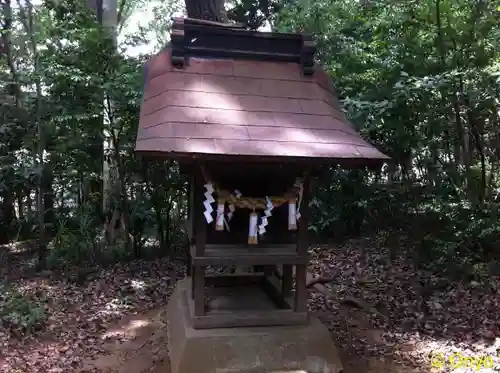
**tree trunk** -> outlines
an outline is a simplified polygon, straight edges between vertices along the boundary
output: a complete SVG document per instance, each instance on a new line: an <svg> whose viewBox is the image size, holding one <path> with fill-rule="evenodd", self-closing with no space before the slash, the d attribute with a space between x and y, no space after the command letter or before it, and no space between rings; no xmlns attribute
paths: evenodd
<svg viewBox="0 0 500 373"><path fill-rule="evenodd" d="M113 42L114 48L116 48L117 42L117 16L118 9L116 0L102 0L102 25L107 28ZM106 157L104 154L103 159L103 176L102 205L105 213L112 213L111 211L107 211L107 206L109 206L109 202L112 197L114 188L112 177L113 168L112 157ZM105 154L109 154L113 152L111 134L108 128L112 126L113 117L111 100L108 99L107 92L104 92L103 104L104 108L103 119L103 140L104 138L103 150Z"/></svg>
<svg viewBox="0 0 500 373"><path fill-rule="evenodd" d="M24 208L25 208L23 200L23 196L18 191L17 198L18 214L18 218L21 223L24 219Z"/></svg>
<svg viewBox="0 0 500 373"><path fill-rule="evenodd" d="M32 190L30 189L26 189L26 220L31 224L33 221L33 200L31 194L32 194Z"/></svg>
<svg viewBox="0 0 500 373"><path fill-rule="evenodd" d="M44 220L48 231L46 234L50 232L50 238L55 233L56 225L56 217L54 209L55 195L54 196L53 184L54 178L52 165L53 164L49 163L44 165L41 183L44 184L42 188L44 192L43 197L43 201L45 217Z"/></svg>
<svg viewBox="0 0 500 373"><path fill-rule="evenodd" d="M10 0L0 1L1 6L0 11L2 18L0 23L2 26L0 34L0 55L5 58L12 82L9 87L15 99L15 105L16 109L22 109L24 115L24 109L22 106L22 93L20 80L20 76L18 72L12 45L11 35L13 20L13 14ZM15 219L14 200L14 196L12 192L13 185L6 180L0 196L0 244L4 244L8 243L10 230ZM2 152L2 156L8 154Z"/></svg>
<svg viewBox="0 0 500 373"><path fill-rule="evenodd" d="M14 199L10 191L6 190L1 194L0 203L0 245L7 244L10 238L9 235L13 226L15 219Z"/></svg>
<svg viewBox="0 0 500 373"><path fill-rule="evenodd" d="M38 269L43 267L46 253L47 241L45 225L45 206L44 204L45 186L43 182L44 176L44 152L46 148L45 127L43 120L42 101L42 90L40 56L38 46L40 33L38 29L39 25L34 13L34 7L30 0L28 0L23 3L19 0L17 1L21 24L25 32L28 36L29 46L31 50L33 61L33 71L35 76L34 83L36 92L34 120L35 124L36 139L33 154L34 162L34 166L37 171L37 180L36 199L38 222L38 234L39 238L38 247L38 259L39 257Z"/></svg>
<svg viewBox="0 0 500 373"><path fill-rule="evenodd" d="M186 10L189 18L193 18L218 22L227 23L229 22L224 5L226 1L222 0L185 0Z"/></svg>

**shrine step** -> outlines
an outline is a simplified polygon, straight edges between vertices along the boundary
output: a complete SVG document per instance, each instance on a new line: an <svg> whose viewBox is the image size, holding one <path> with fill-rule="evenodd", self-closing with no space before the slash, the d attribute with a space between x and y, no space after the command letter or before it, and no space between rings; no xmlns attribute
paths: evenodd
<svg viewBox="0 0 500 373"><path fill-rule="evenodd" d="M206 245L203 255L197 255L194 244L190 249L192 261L192 265L196 266L219 265L269 265L280 264L299 265L308 263L308 256L303 254L298 254L296 245L277 245L267 246L221 245Z"/></svg>

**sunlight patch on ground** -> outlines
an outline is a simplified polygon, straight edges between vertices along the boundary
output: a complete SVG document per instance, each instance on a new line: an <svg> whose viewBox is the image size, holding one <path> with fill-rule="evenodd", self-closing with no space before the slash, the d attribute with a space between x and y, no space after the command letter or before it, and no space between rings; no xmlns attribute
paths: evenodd
<svg viewBox="0 0 500 373"><path fill-rule="evenodd" d="M32 251L36 244L35 240L26 240L24 241L19 241L13 242L8 244L0 245L0 249L8 252L12 254L21 253L29 251Z"/></svg>
<svg viewBox="0 0 500 373"><path fill-rule="evenodd" d="M100 316L118 316L123 315L126 311L131 309L132 307L131 306L126 304L123 300L116 298L115 298L105 304L105 309L98 312Z"/></svg>
<svg viewBox="0 0 500 373"><path fill-rule="evenodd" d="M137 330L148 326L151 324L151 320L146 320L140 319L142 320L132 320L124 326L118 328L114 328L108 331L101 336L101 339L109 339L115 337L125 336L130 335L134 335Z"/></svg>
<svg viewBox="0 0 500 373"><path fill-rule="evenodd" d="M145 281L139 280L131 280L131 282L130 283L132 288L136 291L141 290L145 290L143 289L147 288L147 283L146 285Z"/></svg>
<svg viewBox="0 0 500 373"><path fill-rule="evenodd" d="M500 338L496 338L496 340L492 343L477 342L466 345L458 345L450 341L444 340L422 340L415 345L415 353L428 356L429 361L432 368L437 371L452 371L455 373L466 373L475 371L484 372L493 372L500 367Z"/></svg>
<svg viewBox="0 0 500 373"><path fill-rule="evenodd" d="M22 294L31 294L38 291L42 291L45 295L54 294L56 293L58 289L57 286L50 285L48 280L44 279L38 279L34 280L26 281L17 284L13 287Z"/></svg>
<svg viewBox="0 0 500 373"><path fill-rule="evenodd" d="M465 346L458 346L450 341L444 340L433 340L433 339L421 341L417 346L417 347L420 352L427 353L446 351L462 352L466 351L473 352L480 352L482 351L496 354L498 349L500 353L500 336L493 343L487 344L483 342L477 342L470 344L465 349Z"/></svg>

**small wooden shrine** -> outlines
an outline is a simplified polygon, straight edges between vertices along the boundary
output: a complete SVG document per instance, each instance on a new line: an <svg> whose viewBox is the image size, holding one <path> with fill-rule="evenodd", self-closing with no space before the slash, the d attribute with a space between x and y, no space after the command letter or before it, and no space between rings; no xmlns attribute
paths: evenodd
<svg viewBox="0 0 500 373"><path fill-rule="evenodd" d="M388 158L362 139L346 118L339 105L331 80L325 72L314 64L315 46L310 37L303 35L253 32L211 22L188 19L175 19L170 46L147 62L145 69L145 85L136 150L144 155L177 159L182 171L189 179L189 219L187 223L190 245L188 273L190 284L183 297L188 312L189 325L198 330L217 328L289 325L304 325L308 324L306 277L308 261L308 208L311 197L311 180L325 165L380 162ZM208 274L205 268L243 266L254 270L243 273Z"/></svg>

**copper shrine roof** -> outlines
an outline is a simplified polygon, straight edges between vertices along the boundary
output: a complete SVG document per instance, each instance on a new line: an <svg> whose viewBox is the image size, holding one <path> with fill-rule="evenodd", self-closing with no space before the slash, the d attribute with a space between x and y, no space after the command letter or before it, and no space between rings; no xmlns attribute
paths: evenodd
<svg viewBox="0 0 500 373"><path fill-rule="evenodd" d="M315 67L314 74L306 77L302 72L299 64L291 62L259 61L236 59L191 57L182 70L172 66L171 48L167 48L147 61L145 69L145 85L136 145L136 151L144 153L154 152L173 157L199 154L253 156L277 156L340 159L386 159L389 158L361 138L341 110L329 77L322 69Z"/></svg>

